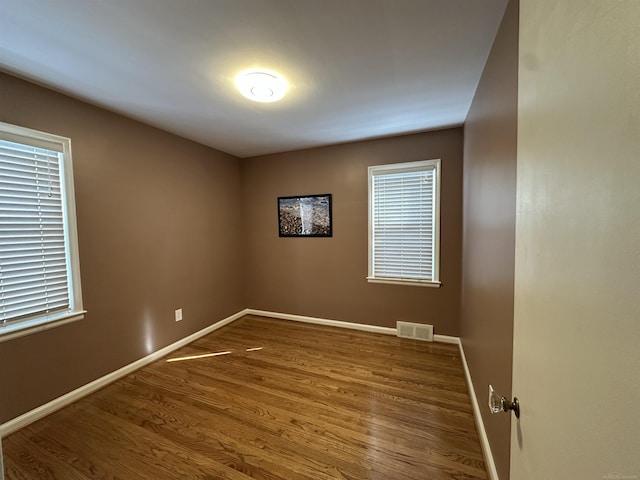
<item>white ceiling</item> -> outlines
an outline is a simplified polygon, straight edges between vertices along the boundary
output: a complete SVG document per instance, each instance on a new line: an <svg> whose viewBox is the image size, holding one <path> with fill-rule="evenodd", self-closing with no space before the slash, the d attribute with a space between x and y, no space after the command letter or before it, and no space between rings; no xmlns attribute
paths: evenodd
<svg viewBox="0 0 640 480"><path fill-rule="evenodd" d="M362 139L394 135L463 124L504 10L506 0L0 0L0 69L240 157L244 157ZM232 84L235 73L254 66L279 71L290 83L290 91L280 103L255 104L241 96Z"/></svg>

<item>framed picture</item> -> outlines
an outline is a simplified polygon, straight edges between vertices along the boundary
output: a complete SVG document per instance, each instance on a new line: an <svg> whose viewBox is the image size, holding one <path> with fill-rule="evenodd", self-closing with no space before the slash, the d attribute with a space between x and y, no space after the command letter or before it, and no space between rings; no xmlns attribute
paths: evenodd
<svg viewBox="0 0 640 480"><path fill-rule="evenodd" d="M310 195L283 197L278 197L278 215L279 237L332 237L332 194L322 194L320 195Z"/></svg>

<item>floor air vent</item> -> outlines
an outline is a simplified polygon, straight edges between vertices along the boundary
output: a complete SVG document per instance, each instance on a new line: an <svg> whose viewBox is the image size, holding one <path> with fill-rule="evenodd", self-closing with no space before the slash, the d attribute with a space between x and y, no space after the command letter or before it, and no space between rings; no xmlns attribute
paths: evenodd
<svg viewBox="0 0 640 480"><path fill-rule="evenodd" d="M406 322L402 322L398 321L397 324L397 337L408 338L426 341L433 341L433 326L431 325L422 324Z"/></svg>

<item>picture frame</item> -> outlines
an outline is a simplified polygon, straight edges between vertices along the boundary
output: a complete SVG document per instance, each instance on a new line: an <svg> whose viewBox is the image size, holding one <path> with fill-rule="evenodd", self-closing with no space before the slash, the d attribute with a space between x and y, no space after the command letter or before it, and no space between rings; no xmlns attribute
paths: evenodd
<svg viewBox="0 0 640 480"><path fill-rule="evenodd" d="M280 237L332 237L332 194L316 194L314 195L308 195L288 196L278 197L278 228Z"/></svg>

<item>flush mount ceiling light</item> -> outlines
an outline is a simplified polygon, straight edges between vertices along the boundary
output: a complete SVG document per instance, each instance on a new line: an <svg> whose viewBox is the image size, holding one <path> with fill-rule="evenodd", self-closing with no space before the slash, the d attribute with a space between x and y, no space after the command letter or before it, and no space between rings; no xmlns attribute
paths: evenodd
<svg viewBox="0 0 640 480"><path fill-rule="evenodd" d="M245 70L237 75L235 79L236 86L243 96L249 99L257 102L268 103L277 101L283 98L287 90L288 85L285 79L276 73L268 70Z"/></svg>

